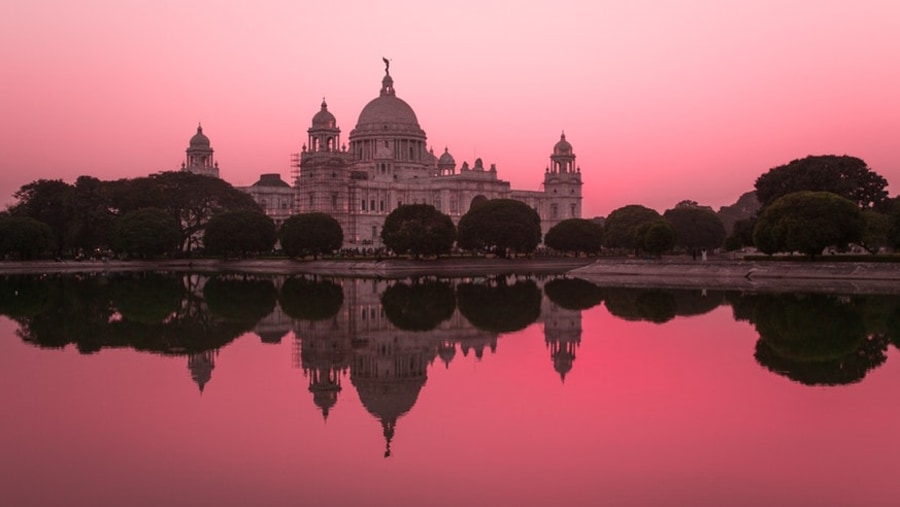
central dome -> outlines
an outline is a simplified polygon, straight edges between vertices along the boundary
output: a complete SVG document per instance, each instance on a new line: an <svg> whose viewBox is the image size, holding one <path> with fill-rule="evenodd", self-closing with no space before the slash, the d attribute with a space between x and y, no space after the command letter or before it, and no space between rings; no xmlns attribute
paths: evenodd
<svg viewBox="0 0 900 507"><path fill-rule="evenodd" d="M356 127L358 129L365 129L374 127L384 131L384 126L390 128L393 126L403 126L418 129L420 128L415 114L411 107L404 101L392 95L383 95L367 103L361 112Z"/></svg>
<svg viewBox="0 0 900 507"><path fill-rule="evenodd" d="M360 136L367 136L374 135L380 137L386 135L393 135L398 134L404 137L411 136L424 138L425 134L418 122L415 112L404 100L396 97L391 76L387 72L383 78L380 96L372 100L362 109L356 126L351 135L351 139Z"/></svg>

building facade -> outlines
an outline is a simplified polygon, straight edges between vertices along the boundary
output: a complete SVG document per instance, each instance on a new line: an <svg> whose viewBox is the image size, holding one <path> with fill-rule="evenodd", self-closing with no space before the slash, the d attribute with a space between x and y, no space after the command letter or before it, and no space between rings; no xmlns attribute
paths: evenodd
<svg viewBox="0 0 900 507"><path fill-rule="evenodd" d="M481 159L476 159L471 167L466 161L458 168L454 158L447 149L438 157L426 146L427 138L412 108L397 95L387 66L379 95L362 109L355 127L349 134L349 146L341 141L341 130L324 100L312 119L307 142L303 145L296 167L294 186L295 213L324 212L336 218L344 230L345 246L381 246L381 228L388 214L403 204L430 204L453 219L455 224L478 201L499 198L517 199L534 208L541 217L543 234L564 219L582 217L582 184L580 168L575 165L575 154L564 133L553 148L541 191L513 190L509 182L499 178L496 165L485 167Z"/></svg>

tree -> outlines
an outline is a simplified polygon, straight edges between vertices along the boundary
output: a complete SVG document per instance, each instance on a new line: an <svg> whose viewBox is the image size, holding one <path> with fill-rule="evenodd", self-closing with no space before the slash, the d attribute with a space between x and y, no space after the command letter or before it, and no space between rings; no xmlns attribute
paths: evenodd
<svg viewBox="0 0 900 507"><path fill-rule="evenodd" d="M673 227L676 238L675 244L688 250L701 249L713 250L721 246L726 236L726 232L722 221L711 209L694 205L688 206L678 206L665 212L663 216Z"/></svg>
<svg viewBox="0 0 900 507"><path fill-rule="evenodd" d="M589 309L600 304L603 300L605 294L604 290L592 283L578 278L557 278L546 283L544 287L544 292L551 302L564 309L580 311Z"/></svg>
<svg viewBox="0 0 900 507"><path fill-rule="evenodd" d="M882 210L887 203L887 180L869 168L863 160L849 156L823 155L794 160L787 164L773 168L759 177L755 182L756 194L763 207L767 207L783 196L800 191L824 191L833 193L850 200L862 208L875 207Z"/></svg>
<svg viewBox="0 0 900 507"><path fill-rule="evenodd" d="M174 252L181 243L181 230L175 219L167 212L158 208L143 208L126 214L114 221L112 244L114 250L138 257L151 257Z"/></svg>
<svg viewBox="0 0 900 507"><path fill-rule="evenodd" d="M67 197L70 201L66 208L70 210L70 222L66 231L65 242L75 248L88 252L100 249L104 249L109 246L116 216L113 211L108 184L94 177L86 176L79 176L76 181L71 191Z"/></svg>
<svg viewBox="0 0 900 507"><path fill-rule="evenodd" d="M236 254L244 257L254 253L270 252L277 241L277 233L273 220L261 212L249 210L237 210L221 213L214 216L207 223L204 234L204 243L207 252L213 255L221 255Z"/></svg>
<svg viewBox="0 0 900 507"><path fill-rule="evenodd" d="M748 219L756 216L760 208L760 203L756 195L755 190L743 193L734 204L720 207L717 214L723 224L726 231L732 231L735 223L740 220Z"/></svg>
<svg viewBox="0 0 900 507"><path fill-rule="evenodd" d="M660 256L661 254L670 250L674 247L676 240L676 234L673 226L663 219L660 219L655 221L643 223L637 228L636 235L637 246L642 250L654 256Z"/></svg>
<svg viewBox="0 0 900 507"><path fill-rule="evenodd" d="M862 239L865 223L861 210L851 201L829 192L817 192L803 191L783 196L764 209L754 229L753 236L757 248L767 254L798 251L808 255L812 259L828 246L842 247Z"/></svg>
<svg viewBox="0 0 900 507"><path fill-rule="evenodd" d="M310 255L316 257L321 254L330 253L340 248L343 242L343 232L339 223L332 216L322 213L308 213L291 216L282 225L279 236L282 248L289 257L299 257Z"/></svg>
<svg viewBox="0 0 900 507"><path fill-rule="evenodd" d="M235 188L225 181L218 178L181 171L168 171L146 177L114 183L115 191L114 204L120 213L124 213L145 207L155 207L163 209L175 218L181 229L182 235L182 251L191 251L201 243L201 234L209 221L214 215L228 211L245 210L262 211L250 195Z"/></svg>
<svg viewBox="0 0 900 507"><path fill-rule="evenodd" d="M13 196L18 202L9 208L10 214L16 216L23 216L32 218L48 225L52 232L52 247L57 255L61 255L69 246L66 242L66 232L70 227L72 213L68 207L71 202L69 198L73 190L72 186L60 180L47 180L41 179L22 186Z"/></svg>
<svg viewBox="0 0 900 507"><path fill-rule="evenodd" d="M636 234L638 227L645 223L652 222L662 218L656 211L641 205L628 205L612 211L604 223L603 237L605 246L609 248L619 248L637 251L639 245L636 241Z"/></svg>
<svg viewBox="0 0 900 507"><path fill-rule="evenodd" d="M22 259L33 259L49 251L52 244L52 231L47 224L26 216L2 216L0 220L0 258L7 256L17 256Z"/></svg>
<svg viewBox="0 0 900 507"><path fill-rule="evenodd" d="M524 329L540 317L541 311L542 293L533 280L517 280L510 286L504 276L495 280L482 283L462 283L457 286L457 302L460 313L476 328L489 332L508 333Z"/></svg>
<svg viewBox="0 0 900 507"><path fill-rule="evenodd" d="M727 250L732 251L745 247L754 245L753 236L753 230L758 219L754 216L747 218L738 220L734 223L731 234L725 239L725 246Z"/></svg>
<svg viewBox="0 0 900 507"><path fill-rule="evenodd" d="M891 210L889 216L889 228L887 240L892 247L896 249L900 249L900 197L896 197L892 199Z"/></svg>
<svg viewBox="0 0 900 507"><path fill-rule="evenodd" d="M540 217L536 211L523 202L511 199L492 199L470 209L460 220L458 228L458 244L462 249L471 250L492 251L504 257L510 251L520 253L532 253L541 241L541 232Z"/></svg>
<svg viewBox="0 0 900 507"><path fill-rule="evenodd" d="M564 220L553 226L546 235L544 242L547 246L557 251L577 253L582 252L586 254L596 254L600 252L602 244L603 227L591 220L574 218Z"/></svg>
<svg viewBox="0 0 900 507"><path fill-rule="evenodd" d="M437 255L450 253L456 237L456 228L449 216L440 212L430 205L424 204L401 205L390 213L385 220L381 233L381 237L386 247L398 254L411 254L416 257L423 255Z"/></svg>

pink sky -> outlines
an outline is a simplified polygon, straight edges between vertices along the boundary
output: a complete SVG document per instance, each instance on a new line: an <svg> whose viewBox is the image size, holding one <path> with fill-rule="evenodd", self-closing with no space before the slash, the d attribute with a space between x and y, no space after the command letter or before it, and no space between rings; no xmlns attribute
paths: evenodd
<svg viewBox="0 0 900 507"><path fill-rule="evenodd" d="M848 154L860 157L891 183L892 196L900 189L900 34L900 3L893 1L690 2L540 1L522 5L490 0L459 0L436 7L416 1L375 2L260 1L238 6L209 1L37 1L0 3L0 58L3 74L0 102L0 204L9 204L18 187L39 178L73 180L84 173L111 180L178 168L199 120L210 138L223 178L236 185L251 185L262 172L278 172L288 179L290 154L298 151L324 95L346 141L363 106L378 94L383 73L382 55L391 59L397 95L412 106L436 153L448 147L459 164L481 157L517 189L538 189L554 143L564 129L584 175L584 216L605 215L624 204L639 203L662 211L687 198L716 207L732 203L767 169L810 154Z"/></svg>

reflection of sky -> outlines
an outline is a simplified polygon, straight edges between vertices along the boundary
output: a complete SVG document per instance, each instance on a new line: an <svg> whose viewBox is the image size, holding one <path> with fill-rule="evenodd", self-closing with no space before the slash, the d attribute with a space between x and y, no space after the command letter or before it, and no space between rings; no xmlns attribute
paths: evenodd
<svg viewBox="0 0 900 507"><path fill-rule="evenodd" d="M900 421L900 411L892 401L900 380L900 357L892 346L886 363L857 384L835 388L806 387L766 371L752 358L757 335L748 323L733 323L729 306L698 317L676 319L663 325L616 320L601 305L583 313L583 334L575 365L563 384L552 367L540 323L499 339L497 352L480 360L458 353L448 369L436 358L414 408L398 421L391 459L384 460L382 428L362 406L348 379L326 424L314 404L301 371L292 366L293 340L289 335L277 345L263 344L251 333L220 349L212 379L201 396L187 371L185 358L107 349L90 356L78 355L71 346L63 351L37 349L15 337L15 325L0 317L0 397L4 404L0 435L4 467L0 482L6 505L182 505L350 505L368 503L403 505L756 505L764 503L803 505L886 505L894 499L895 465L900 446L891 436Z"/></svg>

